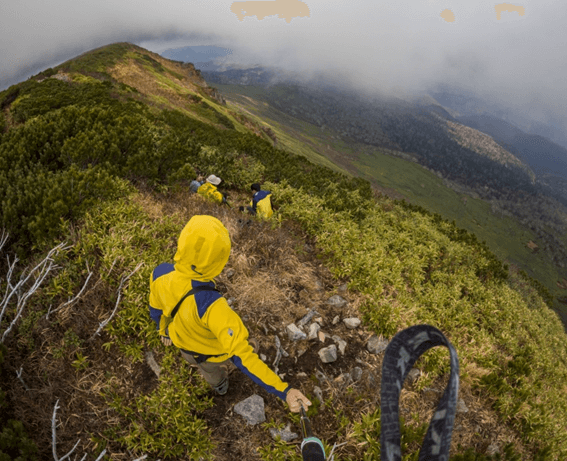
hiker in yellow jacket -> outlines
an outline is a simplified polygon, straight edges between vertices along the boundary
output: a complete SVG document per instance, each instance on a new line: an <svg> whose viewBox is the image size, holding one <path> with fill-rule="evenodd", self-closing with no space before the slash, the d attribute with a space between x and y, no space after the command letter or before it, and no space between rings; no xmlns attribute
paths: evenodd
<svg viewBox="0 0 567 461"><path fill-rule="evenodd" d="M254 193L250 205L245 209L252 215L257 216L261 218L268 219L273 215L273 211L271 201L271 197L272 195L270 191L262 190L260 184L255 183L251 185L251 189ZM244 206L240 207L240 211L245 211Z"/></svg>
<svg viewBox="0 0 567 461"><path fill-rule="evenodd" d="M306 408L312 403L298 390L292 388L278 377L257 355L248 341L248 332L241 319L229 306L226 300L215 288L214 278L220 274L229 259L231 243L228 231L218 219L211 216L196 215L191 218L180 234L177 251L174 257L175 264L163 263L155 268L150 279L150 316L156 323L162 342L166 345L175 345L188 362L197 366L203 377L220 396L228 391L228 365L229 360L257 384L287 402L292 412L299 412L301 403Z"/></svg>
<svg viewBox="0 0 567 461"><path fill-rule="evenodd" d="M222 193L217 190L217 186L221 183L221 179L215 175L211 175L206 178L205 183L200 186L197 191L198 194L204 197L212 200L219 204L226 202L226 198Z"/></svg>

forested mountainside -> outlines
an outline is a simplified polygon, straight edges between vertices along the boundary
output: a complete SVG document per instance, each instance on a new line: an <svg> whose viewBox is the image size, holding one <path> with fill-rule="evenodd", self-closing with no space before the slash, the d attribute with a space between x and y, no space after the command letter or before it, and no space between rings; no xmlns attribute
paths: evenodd
<svg viewBox="0 0 567 461"><path fill-rule="evenodd" d="M155 265L173 260L179 234L192 215L215 215L231 233L232 253L216 284L259 345L260 358L314 402L309 411L313 429L336 460L380 459L380 385L383 350L371 345L387 343L407 326L425 323L439 328L453 344L459 356L460 376L459 401L450 454L450 460L562 460L567 456L566 421L567 346L561 321L550 308L549 291L525 273L508 266L472 234L426 209L379 195L367 181L309 161L306 157L278 147L276 129L225 101L191 66L173 62L133 45L121 43L94 50L0 92L0 199L1 203L0 262L0 457L7 459L81 459L300 460L297 442L283 442L277 433L299 431L298 419L281 400L260 388L242 373L231 373L229 394L218 397L182 359L176 349L162 345L148 311L149 279ZM449 365L446 352L437 348L420 358L401 394L403 455L417 460L421 441L448 379ZM250 185L258 181L275 196L276 212L270 222L248 217L237 209L250 201ZM222 178L221 189L228 194L228 205L218 205L188 191L189 180L212 173ZM250 427L235 411L235 405L255 393L263 399L265 422ZM288 335L292 323L323 332L313 337ZM322 349L335 348L334 361L322 360Z"/></svg>
<svg viewBox="0 0 567 461"><path fill-rule="evenodd" d="M225 85L232 82L229 92L265 102L271 107L297 119L308 122L312 127L333 132L328 138L337 137L348 146L353 153L345 153L342 165L355 163L363 150L372 151L376 149L417 162L443 179L460 193L480 198L490 203L494 212L513 216L526 228L533 232L537 245L557 271L563 272L567 265L567 196L563 195L564 184L560 177L540 174L545 163L541 149L532 149L536 144L523 145L523 153L503 142L500 137L492 137L464 124L455 112L446 110L432 98L408 99L367 97L350 90L327 86L301 85L293 82L279 83L269 80L272 75L268 70L255 69L247 74L245 70L203 72L204 77L210 82ZM557 280L532 272L552 290ZM368 179L380 184L380 178L369 175ZM554 145L558 149L548 152L550 158L556 155L559 147ZM257 74L263 79L254 80ZM532 167L540 173L536 176ZM543 146L554 144L548 141Z"/></svg>

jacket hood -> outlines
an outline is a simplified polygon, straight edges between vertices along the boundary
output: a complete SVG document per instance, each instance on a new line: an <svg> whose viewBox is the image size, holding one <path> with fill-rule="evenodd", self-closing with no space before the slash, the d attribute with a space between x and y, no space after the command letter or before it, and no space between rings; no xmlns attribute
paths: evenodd
<svg viewBox="0 0 567 461"><path fill-rule="evenodd" d="M215 217L204 215L196 215L191 218L182 231L179 238L177 251L174 257L175 265L175 270L193 279L201 281L209 281L220 274L228 261L231 248L231 243L228 231L222 223Z"/></svg>

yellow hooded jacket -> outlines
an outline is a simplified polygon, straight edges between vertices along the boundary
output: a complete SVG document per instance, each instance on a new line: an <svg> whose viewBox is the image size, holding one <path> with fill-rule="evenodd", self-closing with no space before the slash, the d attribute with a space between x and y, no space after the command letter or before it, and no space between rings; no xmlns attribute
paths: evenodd
<svg viewBox="0 0 567 461"><path fill-rule="evenodd" d="M251 200L250 205L254 210L259 217L267 219L271 217L273 214L271 203L271 192L269 191L259 190L261 191L256 192Z"/></svg>
<svg viewBox="0 0 567 461"><path fill-rule="evenodd" d="M205 361L220 362L229 359L243 372L269 392L285 400L289 385L283 382L258 356L248 342L248 332L240 318L229 306L225 298L215 291L201 291L187 297L182 303L172 322L170 313L182 297L193 288L201 286L215 287L213 280L222 271L228 260L231 246L230 238L227 230L219 220L211 216L193 216L180 234L177 251L174 258L175 264L162 263L154 269L150 279L150 316L156 323L161 336L169 336L175 346L194 356L198 363Z"/></svg>
<svg viewBox="0 0 567 461"><path fill-rule="evenodd" d="M198 188L197 193L204 197L212 200L221 205L223 201L223 195L218 191L216 186L210 183L206 182Z"/></svg>

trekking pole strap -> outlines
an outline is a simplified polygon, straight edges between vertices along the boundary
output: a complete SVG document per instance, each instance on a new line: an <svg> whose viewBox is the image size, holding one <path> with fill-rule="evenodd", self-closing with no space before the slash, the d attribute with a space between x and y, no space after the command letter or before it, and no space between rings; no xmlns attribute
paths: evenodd
<svg viewBox="0 0 567 461"><path fill-rule="evenodd" d="M450 445L456 410L459 382L459 366L457 353L452 345L439 329L429 325L416 325L399 332L392 340L386 349L382 367L381 390L381 433L380 440L382 461L401 461L401 438L399 418L399 396L405 380L413 365L421 355L431 348L438 346L444 346L448 348L450 353L450 375L449 382L432 418L420 451L418 461L448 461Z"/></svg>
<svg viewBox="0 0 567 461"><path fill-rule="evenodd" d="M204 285L205 286L199 286L195 288L192 289L182 297L172 311L170 315L172 322L180 307L183 302L187 297L195 294L201 291L218 291L216 288Z"/></svg>

